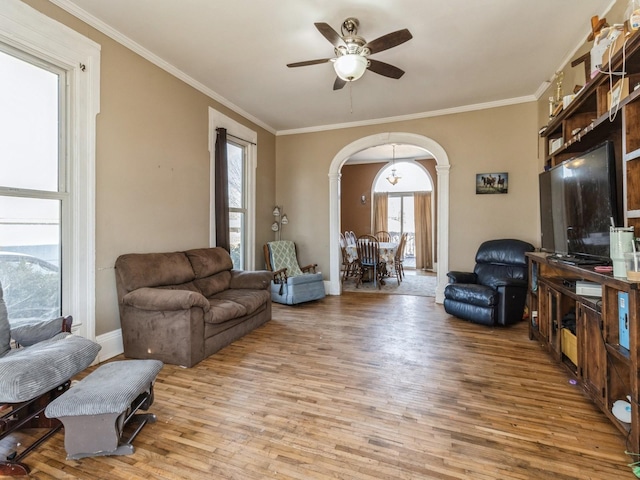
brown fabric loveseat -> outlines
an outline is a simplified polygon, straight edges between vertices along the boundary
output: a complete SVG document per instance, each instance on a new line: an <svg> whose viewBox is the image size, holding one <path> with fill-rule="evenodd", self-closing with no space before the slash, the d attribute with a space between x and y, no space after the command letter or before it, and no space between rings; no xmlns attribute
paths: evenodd
<svg viewBox="0 0 640 480"><path fill-rule="evenodd" d="M232 269L232 261L227 251L218 247L168 253L128 254L120 256L115 263L117 291L125 356L131 358L153 358L167 363L190 367L271 319L271 295L269 290L273 274L267 271L241 271Z"/></svg>

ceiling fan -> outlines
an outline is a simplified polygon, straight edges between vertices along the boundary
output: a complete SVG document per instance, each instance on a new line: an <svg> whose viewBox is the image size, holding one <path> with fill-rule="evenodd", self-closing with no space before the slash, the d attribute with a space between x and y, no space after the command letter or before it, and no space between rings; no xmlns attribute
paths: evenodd
<svg viewBox="0 0 640 480"><path fill-rule="evenodd" d="M373 54L386 50L404 43L413 37L407 28L389 33L369 42L357 34L359 23L357 18L349 17L342 23L340 36L328 23L320 22L314 24L318 30L334 47L335 57L291 63L286 66L291 67L298 67L333 62L337 76L333 86L333 91L343 88L346 83L359 79L364 73L368 69L377 74L391 78L398 79L405 73L402 69L386 63L368 57Z"/></svg>

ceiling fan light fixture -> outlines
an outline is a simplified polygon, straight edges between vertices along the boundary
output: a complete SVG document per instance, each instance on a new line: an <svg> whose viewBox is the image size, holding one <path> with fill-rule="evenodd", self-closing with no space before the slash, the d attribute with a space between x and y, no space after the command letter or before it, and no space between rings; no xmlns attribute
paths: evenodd
<svg viewBox="0 0 640 480"><path fill-rule="evenodd" d="M335 59L334 66L335 71L338 77L345 81L349 82L357 80L363 75L368 65L368 60L364 57L358 54L345 54Z"/></svg>

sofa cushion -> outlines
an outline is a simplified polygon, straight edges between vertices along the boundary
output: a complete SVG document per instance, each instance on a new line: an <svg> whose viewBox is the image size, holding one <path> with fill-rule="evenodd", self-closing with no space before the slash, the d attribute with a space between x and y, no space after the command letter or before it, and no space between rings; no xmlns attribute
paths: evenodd
<svg viewBox="0 0 640 480"><path fill-rule="evenodd" d="M233 267L233 263L229 254L226 250L220 247L187 250L185 253L191 265L196 278L204 278L226 270L231 270Z"/></svg>
<svg viewBox="0 0 640 480"><path fill-rule="evenodd" d="M273 279L273 272L271 272L266 270L254 271L231 270L231 280L229 288L236 289L268 289Z"/></svg>
<svg viewBox="0 0 640 480"><path fill-rule="evenodd" d="M222 323L235 318L241 317L247 314L247 309L242 305L236 302L230 300L218 299L214 298L209 300L210 304L210 309L207 313L204 318L207 323L217 324Z"/></svg>
<svg viewBox="0 0 640 480"><path fill-rule="evenodd" d="M119 257L116 261L116 274L120 277L121 285L129 292L138 288L181 284L193 280L194 272L186 255L181 252L166 253L126 254Z"/></svg>
<svg viewBox="0 0 640 480"><path fill-rule="evenodd" d="M253 313L265 305L271 297L270 292L266 290L238 289L230 289L219 293L212 297L218 300L229 300L238 303L246 308L246 314L249 315Z"/></svg>
<svg viewBox="0 0 640 480"><path fill-rule="evenodd" d="M223 271L204 278L199 278L194 281L194 284L203 295L208 298L216 294L229 288L231 276L230 271Z"/></svg>
<svg viewBox="0 0 640 480"><path fill-rule="evenodd" d="M206 312L209 308L209 302L202 294L198 292L176 289L154 288L148 288L144 287L130 292L123 297L122 304L142 310L162 312L184 310L194 307L200 307Z"/></svg>

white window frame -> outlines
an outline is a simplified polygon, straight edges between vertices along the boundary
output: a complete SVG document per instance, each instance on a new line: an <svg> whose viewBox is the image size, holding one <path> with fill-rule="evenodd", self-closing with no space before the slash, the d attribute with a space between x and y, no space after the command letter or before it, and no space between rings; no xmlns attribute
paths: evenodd
<svg viewBox="0 0 640 480"><path fill-rule="evenodd" d="M100 45L18 0L1 0L0 5L0 42L54 65L66 71L67 110L66 155L66 183L69 192L68 211L61 214L66 222L62 229L63 314L74 316L74 332L87 338L95 339L95 159L96 117L99 112L100 84Z"/></svg>
<svg viewBox="0 0 640 480"><path fill-rule="evenodd" d="M216 239L215 218L215 152L216 128L225 128L228 135L234 135L233 142L246 146L245 194L246 198L246 221L245 270L255 270L255 219L256 191L257 145L257 132L250 129L218 111L209 107L209 136L210 172L210 246L215 246Z"/></svg>

